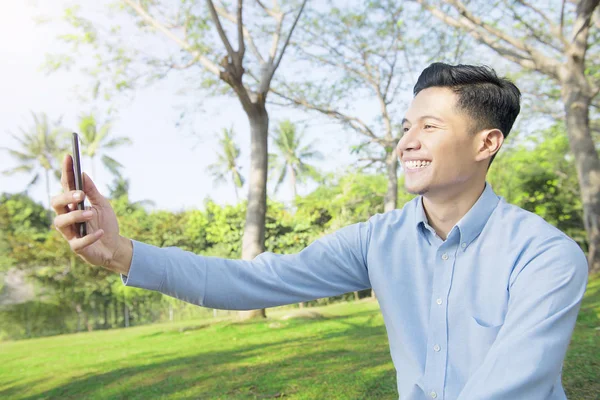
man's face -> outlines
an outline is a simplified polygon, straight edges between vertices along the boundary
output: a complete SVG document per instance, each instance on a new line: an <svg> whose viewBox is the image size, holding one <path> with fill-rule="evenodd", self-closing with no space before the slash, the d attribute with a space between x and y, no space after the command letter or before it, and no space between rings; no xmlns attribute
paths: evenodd
<svg viewBox="0 0 600 400"><path fill-rule="evenodd" d="M463 112L456 109L457 95L447 88L433 87L421 91L413 100L406 114L402 127L404 134L397 146L397 153L405 173L405 187L408 192L418 194L436 196L455 193L466 186L479 168L475 159L477 151L477 136L471 133L472 119Z"/></svg>

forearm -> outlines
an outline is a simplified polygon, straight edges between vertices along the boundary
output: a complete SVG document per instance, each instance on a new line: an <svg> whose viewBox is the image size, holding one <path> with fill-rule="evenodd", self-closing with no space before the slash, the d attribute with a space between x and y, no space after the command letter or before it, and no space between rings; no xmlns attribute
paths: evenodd
<svg viewBox="0 0 600 400"><path fill-rule="evenodd" d="M370 287L365 259L360 249L365 246L356 231L358 226L346 228L342 233L329 235L314 242L300 253L288 255L264 253L251 260L239 260L202 256L176 248L160 248L132 240L133 253L129 275L122 280L125 285L154 290L193 304L207 307L225 309L256 309L288 304L337 295Z"/></svg>

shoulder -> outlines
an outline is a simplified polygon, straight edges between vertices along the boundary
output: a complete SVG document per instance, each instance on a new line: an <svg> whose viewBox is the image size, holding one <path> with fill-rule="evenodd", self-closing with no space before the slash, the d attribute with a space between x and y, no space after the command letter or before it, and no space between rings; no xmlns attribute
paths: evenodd
<svg viewBox="0 0 600 400"><path fill-rule="evenodd" d="M419 197L416 197L403 205L401 208L382 213L378 213L370 217L367 222L372 228L382 228L386 227L392 229L397 229L400 227L404 226L408 223L414 223L415 219L415 213L417 206L417 201L419 201Z"/></svg>
<svg viewBox="0 0 600 400"><path fill-rule="evenodd" d="M491 226L499 243L499 247L505 247L506 251L511 253L516 257L512 281L525 269L535 269L543 273L573 276L587 274L588 266L585 254L579 245L566 234L537 215L507 202L502 197L492 216Z"/></svg>
<svg viewBox="0 0 600 400"><path fill-rule="evenodd" d="M507 236L512 237L530 245L534 245L542 242L550 238L554 238L560 242L570 243L579 247L573 239L538 215L513 204L508 203L501 197L497 206L492 215L492 227L497 231L503 231Z"/></svg>

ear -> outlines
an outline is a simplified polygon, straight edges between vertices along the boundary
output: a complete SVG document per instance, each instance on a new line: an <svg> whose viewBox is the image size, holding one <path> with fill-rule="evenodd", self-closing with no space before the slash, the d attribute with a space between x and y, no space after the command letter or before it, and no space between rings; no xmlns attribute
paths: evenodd
<svg viewBox="0 0 600 400"><path fill-rule="evenodd" d="M483 130L478 135L476 161L483 161L490 158L499 151L502 145L504 140L504 136L499 129Z"/></svg>

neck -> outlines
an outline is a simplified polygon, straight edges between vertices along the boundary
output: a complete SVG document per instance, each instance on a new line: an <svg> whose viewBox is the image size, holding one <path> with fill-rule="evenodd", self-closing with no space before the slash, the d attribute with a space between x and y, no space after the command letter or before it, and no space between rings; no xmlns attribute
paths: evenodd
<svg viewBox="0 0 600 400"><path fill-rule="evenodd" d="M467 187L464 186L456 187L451 194L447 192L442 195L426 194L422 198L424 210L426 214L429 224L443 240L446 240L448 234L454 226L472 207L477 201L485 188L485 180L479 181Z"/></svg>

